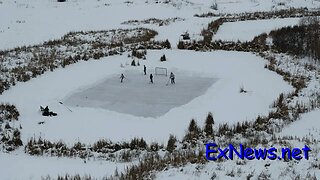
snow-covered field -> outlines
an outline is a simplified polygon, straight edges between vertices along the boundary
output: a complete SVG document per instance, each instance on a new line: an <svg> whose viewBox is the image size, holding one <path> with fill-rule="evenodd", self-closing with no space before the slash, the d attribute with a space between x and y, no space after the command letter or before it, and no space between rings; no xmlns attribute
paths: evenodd
<svg viewBox="0 0 320 180"><path fill-rule="evenodd" d="M24 145L32 138L41 137L54 142L61 141L71 145L79 141L90 145L100 139L109 139L113 141L128 141L135 137L143 137L148 143L153 142L166 143L170 134L174 134L178 139L182 138L191 119L195 119L199 125L203 125L208 112L212 112L216 124L226 123L230 124L254 120L259 115L267 115L272 109L271 104L278 98L279 94L291 92L293 88L279 75L264 68L266 61L250 52L219 51L203 52L177 50L176 46L182 33L189 32L192 39L200 39L201 30L218 17L198 18L193 15L210 12L221 13L234 13L277 10L292 7L320 8L320 1L314 0L236 0L220 0L214 1L202 0L172 0L168 3L164 0L135 0L131 2L126 0L68 0L64 3L59 3L54 0L20 0L12 1L0 0L0 50L26 45L32 45L58 38L71 31L105 30L123 28L147 27L157 31L156 40L169 40L172 46L171 50L148 50L146 60L139 60L140 66L130 66L132 59L127 52L121 55L106 57L97 60L83 61L49 72L23 83L19 82L0 96L0 103L9 103L15 105L20 113L19 121L11 123L16 127L21 126L21 138ZM120 172L133 162L123 163L91 159L85 162L79 158L32 156L24 153L23 146L13 152L9 153L0 152L0 179L39 179L48 175L55 178L59 175L72 174L89 174L96 178L100 178L113 174L116 169ZM232 179L243 179L256 168L257 174L264 170L274 173L270 179L289 179L295 176L284 176L287 169L292 170L295 162L275 162L269 168L265 168L265 162L249 161L240 171L234 161L229 161L219 165L215 162L203 166L191 164L181 168L173 168L156 174L157 179L210 179L214 171L220 179L232 178L224 174L235 170L237 175ZM223 23L213 40L250 41L255 36L274 29L298 24L300 18L289 18L285 19L276 19ZM278 135L285 136L311 137L319 140L320 135L319 110L315 110L305 114L297 121L284 128ZM148 76L142 75L144 64L151 73L155 67L163 67L176 74L176 85L165 86L168 77L155 77L155 84L149 84ZM122 23L129 20L144 20L150 18L166 19L176 17L184 19L164 26L153 24L130 25ZM59 113L56 117L42 117L39 107L48 105L51 111ZM305 159L297 168L304 178L310 164ZM118 78L124 72L127 78L121 85ZM160 62L160 58L165 53L167 62ZM217 10L209 8L215 1L217 4ZM312 169L311 173L319 176L320 174ZM243 87L248 93L239 93ZM82 99L86 95L90 100Z"/></svg>
<svg viewBox="0 0 320 180"><path fill-rule="evenodd" d="M24 179L33 180L37 180L48 176L55 177L58 175L64 176L66 174L79 174L83 176L87 175L94 174L96 178L102 178L106 176L114 173L116 169L120 172L132 163L119 163L108 161L95 161L93 160L84 162L84 160L77 158L48 157L41 157L31 156L23 154L23 151L16 154L12 153L13 154L0 153L0 157L1 161L0 165L1 173L1 179L6 180L11 179L20 180Z"/></svg>
<svg viewBox="0 0 320 180"><path fill-rule="evenodd" d="M154 0L134 0L133 3L126 3L126 0L70 0L64 3L59 3L53 0L47 0L43 1L33 0L3 1L0 4L0 40L0 49L6 49L18 46L37 44L52 39L56 39L71 31L113 29L125 26L120 23L129 20L142 20L150 18L156 18L163 19L167 18L180 17L185 19L185 21L174 23L168 26L160 27L152 26L160 32L158 38L171 39L174 43L179 39L179 35L188 30L191 35L198 37L202 28L216 18L196 18L192 15L209 12L224 13L238 13L243 12L266 11L283 9L291 7L297 7L320 8L320 2L315 0L309 0L305 1L297 0L278 0L274 1L256 0L220 0L216 1L219 9L215 11L209 7L214 3L206 0L188 0L186 1L174 0L170 3L160 3L156 4ZM282 2L286 5L277 5Z"/></svg>
<svg viewBox="0 0 320 180"><path fill-rule="evenodd" d="M52 0L41 1L33 0L29 1L25 0L17 1L3 1L0 5L0 40L0 49L12 48L18 46L37 44L47 40L56 39L71 31L80 31L114 29L134 26L121 25L122 22L130 20L142 20L150 18L157 18L161 19L177 17L182 17L187 20L180 22L176 25L173 23L171 28L152 26L160 32L160 38L177 39L184 31L189 31L191 35L196 33L199 34L201 29L212 19L204 19L194 18L193 15L200 12L210 10L204 6L200 6L201 2L206 3L204 0L197 2L195 6L186 5L180 2L175 7L168 4L163 4L147 3L143 0L136 0L132 3L125 3L126 0L72 0L62 4ZM162 35L161 30L166 34Z"/></svg>
<svg viewBox="0 0 320 180"><path fill-rule="evenodd" d="M293 124L292 124L285 128L283 130L280 134L282 136L296 136L301 138L306 137L310 137L316 139L320 139L320 125L319 127L320 119L320 110L317 110L310 112L303 115L300 120Z"/></svg>
<svg viewBox="0 0 320 180"><path fill-rule="evenodd" d="M270 31L284 27L298 25L300 18L285 18L284 19L280 19L258 20L243 21L233 22L228 22L223 24L219 29L216 35L215 34L213 40L234 41L238 41L238 40L242 42L249 41L253 41L254 37L259 35L263 33L269 33Z"/></svg>
<svg viewBox="0 0 320 180"><path fill-rule="evenodd" d="M287 9L291 7L299 8L300 7L315 8L319 8L320 4L320 2L315 0L308 0L304 1L300 0L217 0L218 7L218 11L224 13L240 13L245 12L266 11L271 11L283 9Z"/></svg>
<svg viewBox="0 0 320 180"><path fill-rule="evenodd" d="M2 95L2 101L14 103L21 112L20 122L23 127L22 131L24 141L32 137L40 135L49 140L62 140L69 143L79 140L83 142L92 143L98 139L105 138L117 141L127 140L133 137L143 137L150 142L156 140L162 142L166 141L170 133L174 133L180 137L184 134L186 126L193 117L202 125L208 111L214 114L217 123L225 122L234 123L239 121L252 120L258 115L266 114L271 110L270 106L280 93L289 92L293 89L278 75L264 68L264 60L250 53L217 51L210 53L197 53L189 51L167 50L169 51L149 51L146 61L141 61L141 65L145 63L147 67L165 67L174 71L186 71L217 79L215 83L202 95L181 106L173 108L163 116L156 118L144 118L98 108L70 107L72 112L58 102L73 94L103 81L109 77L120 76L124 69L119 66L131 60L125 55L110 57L97 61L82 62L41 76L28 82L19 84ZM42 117L38 110L40 105L48 105L52 111L59 113L57 117L50 118ZM142 67L129 67L124 68L142 73ZM141 87L141 97L148 91L149 84L145 84L145 88ZM167 62L161 63L159 59L165 53L167 57ZM242 86L247 90L247 94L239 93ZM42 121L46 121L41 126L37 123ZM194 87L183 89L193 91ZM225 113L230 109L233 113ZM162 88L167 88L164 82ZM176 82L180 83L178 76ZM122 88L127 88L124 83ZM119 79L113 79L118 83ZM191 83L183 86L191 86ZM126 133L122 133L125 127ZM157 100L152 103L157 104ZM256 86L257 82L261 85Z"/></svg>

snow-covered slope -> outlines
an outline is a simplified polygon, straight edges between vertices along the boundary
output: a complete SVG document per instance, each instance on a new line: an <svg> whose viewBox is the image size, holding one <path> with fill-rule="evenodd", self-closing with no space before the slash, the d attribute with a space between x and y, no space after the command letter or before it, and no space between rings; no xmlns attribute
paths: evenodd
<svg viewBox="0 0 320 180"><path fill-rule="evenodd" d="M219 29L216 35L215 34L213 40L234 41L238 41L238 40L242 42L249 41L253 41L254 37L259 35L263 33L268 33L273 30L288 26L291 26L298 25L300 18L286 18L282 19L258 20L245 21L233 22L228 22L223 24Z"/></svg>
<svg viewBox="0 0 320 180"><path fill-rule="evenodd" d="M316 110L305 114L296 122L283 129L283 131L279 134L282 136L296 136L301 138L306 137L310 137L316 139L320 139L320 110Z"/></svg>
<svg viewBox="0 0 320 180"><path fill-rule="evenodd" d="M131 1L121 0L67 0L67 2L61 3L51 0L40 1L38 0L27 0L5 1L2 0L0 4L0 49L5 49L24 45L37 44L46 40L58 38L71 31L112 29L122 27L121 23L128 20L136 19L141 20L149 18L157 18L162 19L176 17L186 18L185 22L180 22L177 26L173 25L170 29L166 28L161 28L165 34L158 37L169 39L174 35L174 40L183 32L188 31L196 35L207 23L208 19L202 20L198 18L193 18L194 15L208 12L225 13L232 13L262 11L285 9L292 7L300 8L298 7L319 8L320 2L313 0L308 0L304 1L298 0L278 0L274 1L256 0L220 0L214 1L200 0L172 0L168 3L164 0L157 1L153 0L136 0ZM210 8L216 1L218 10L214 10Z"/></svg>

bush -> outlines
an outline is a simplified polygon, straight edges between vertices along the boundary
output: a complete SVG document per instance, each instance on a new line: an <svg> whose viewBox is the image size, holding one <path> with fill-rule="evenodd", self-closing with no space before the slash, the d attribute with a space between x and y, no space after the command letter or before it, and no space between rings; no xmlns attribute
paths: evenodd
<svg viewBox="0 0 320 180"><path fill-rule="evenodd" d="M179 41L178 45L177 46L178 49L185 49L185 47L183 41Z"/></svg>
<svg viewBox="0 0 320 180"><path fill-rule="evenodd" d="M20 116L19 112L15 106L14 105L6 104L0 104L0 119L12 121L10 120L18 120L19 115Z"/></svg>
<svg viewBox="0 0 320 180"><path fill-rule="evenodd" d="M153 142L152 144L151 142L150 149L151 151L155 151L155 152L163 148L163 145L159 145L157 142Z"/></svg>
<svg viewBox="0 0 320 180"><path fill-rule="evenodd" d="M171 49L171 45L168 39L165 39L167 40L163 43L163 47L167 49Z"/></svg>
<svg viewBox="0 0 320 180"><path fill-rule="evenodd" d="M140 50L142 49L137 50L133 49L135 50L132 50L131 56L134 57L138 57L136 58L141 59L145 58L145 56L147 53L147 51L145 50Z"/></svg>
<svg viewBox="0 0 320 180"><path fill-rule="evenodd" d="M132 60L131 65L132 66L136 66L135 60Z"/></svg>
<svg viewBox="0 0 320 180"><path fill-rule="evenodd" d="M143 150L147 149L147 145L146 141L142 138L141 139L135 138L131 140L130 144L130 148L131 150L136 149L143 149Z"/></svg>

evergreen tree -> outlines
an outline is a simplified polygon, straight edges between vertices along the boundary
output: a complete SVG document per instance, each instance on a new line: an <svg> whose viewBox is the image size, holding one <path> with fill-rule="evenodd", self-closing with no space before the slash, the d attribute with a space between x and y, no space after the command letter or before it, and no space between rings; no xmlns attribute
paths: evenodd
<svg viewBox="0 0 320 180"><path fill-rule="evenodd" d="M168 39L166 39L166 41L164 43L164 47L167 49L171 49L171 45Z"/></svg>
<svg viewBox="0 0 320 180"><path fill-rule="evenodd" d="M190 122L188 129L189 134L190 133L193 133L198 134L200 131L200 129L197 124L195 120L193 118Z"/></svg>
<svg viewBox="0 0 320 180"><path fill-rule="evenodd" d="M206 136L213 136L213 127L214 121L212 113L208 113L205 123L204 131L206 134Z"/></svg>
<svg viewBox="0 0 320 180"><path fill-rule="evenodd" d="M167 145L167 148L166 148L168 152L172 153L173 151L176 147L176 145L175 145L177 140L176 137L171 134L170 135Z"/></svg>
<svg viewBox="0 0 320 180"><path fill-rule="evenodd" d="M135 60L134 59L131 63L131 66L136 66Z"/></svg>

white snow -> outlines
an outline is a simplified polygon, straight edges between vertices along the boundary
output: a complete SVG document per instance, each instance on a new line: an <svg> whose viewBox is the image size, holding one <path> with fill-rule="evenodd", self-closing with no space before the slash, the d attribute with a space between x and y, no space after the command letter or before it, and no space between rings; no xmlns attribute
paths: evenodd
<svg viewBox="0 0 320 180"><path fill-rule="evenodd" d="M186 76L208 78L216 80L207 84L206 90L189 99L187 102L171 107L159 117L141 117L123 113L116 109L108 109L89 107L73 107L59 103L74 94L91 88L98 84L127 71L142 73L142 66L120 68L120 64L127 64L131 62L127 55L107 57L97 61L80 62L42 75L25 83L19 83L0 96L0 103L7 102L16 105L21 115L18 121L12 123L17 127L21 124L22 139L24 144L32 137L40 136L48 140L56 141L61 140L69 145L79 141L90 144L100 139L105 138L115 141L129 140L135 137L143 137L147 142L156 141L163 144L167 141L169 134L174 134L180 139L184 134L190 119L195 118L201 126L208 112L212 112L216 123L235 123L241 121L254 119L259 115L267 114L270 110L270 104L283 92L290 92L293 88L283 81L281 76L264 68L265 60L250 53L218 51L209 52L177 51L176 46L182 33L188 31L193 39L199 39L201 30L210 22L218 18L197 18L193 15L210 12L219 13L235 13L276 10L294 7L320 8L320 0L218 0L214 1L202 0L171 0L169 4L163 3L167 0L143 0L132 0L132 3L124 3L128 0L68 0L64 3L59 3L54 0L0 0L0 50L9 49L17 46L38 44L44 41L56 39L71 31L107 30L121 28L133 28L138 26L124 25L120 23L130 20L142 20L150 18L164 19L177 17L185 19L163 26L144 24L139 26L152 28L160 34L154 38L158 40L169 39L174 50L148 51L147 60L139 62L151 69L158 66L167 68L175 72L189 72ZM89 174L96 178L112 174L114 170L123 171L127 163L119 163L97 160L84 161L78 158L38 157L25 154L21 148L9 154L0 152L0 179L39 179L48 175L53 178L67 173L73 175L77 173L81 175ZM249 41L255 36L281 27L296 25L300 18L288 18L228 23L224 23L213 39ZM227 161L219 168L218 163L210 163L201 167L190 164L182 168L172 168L157 174L157 179L209 179L214 171L222 179L231 178L225 174L238 168L234 161ZM300 120L285 128L279 135L303 137L309 135L317 140L320 136L319 120L320 114L318 109L302 116ZM271 179L294 179L294 174L287 175L286 170L296 168L301 175L309 172L319 177L319 171L308 169L310 162L301 160L298 166L293 162L273 162L267 171L273 173ZM243 174L237 174L235 178L245 179L247 174L255 170L255 179L262 170L266 170L264 161L250 161L242 167ZM58 117L43 117L38 110L40 105L48 105L51 110L58 113ZM161 63L159 59L164 53L169 61ZM209 9L213 2L217 2L218 10ZM240 87L244 87L249 93L243 94L239 93ZM144 96L147 91L142 87L140 96ZM37 122L46 122L40 126ZM191 89L185 88L186 93Z"/></svg>
<svg viewBox="0 0 320 180"><path fill-rule="evenodd" d="M59 3L53 0L47 1L30 0L32 1L21 0L17 1L3 1L0 5L0 50L11 48L18 46L37 44L49 40L56 39L71 31L81 31L114 29L118 28L133 27L121 25L122 22L135 19L140 20L151 18L156 18L163 19L183 16L185 19L191 19L184 22L179 22L180 25L174 27L169 30L165 27L157 29L164 29L165 35L160 35L167 39L166 35L171 34L173 38L179 38L180 34L186 31L196 32L200 32L201 28L207 24L207 19L194 18L193 15L209 8L196 6L191 6L181 5L176 7L165 4L145 3L145 0L135 0L133 4L129 4L123 3L127 0L102 0L98 1L88 0L78 0L68 1L64 3ZM200 21L194 24L195 20ZM196 28L199 24L201 26Z"/></svg>
<svg viewBox="0 0 320 180"><path fill-rule="evenodd" d="M82 176L87 175L92 175L93 173L96 178L101 178L112 175L116 169L120 172L124 170L126 166L130 165L130 163L118 163L107 161L103 161L87 160L85 163L83 159L77 158L48 157L44 156L44 157L31 156L21 153L17 154L11 153L13 154L0 153L0 159L1 179L5 180L10 179L15 179L17 180L22 179L37 180L49 176L52 178L57 178L58 175L63 176L67 174L72 175L78 174Z"/></svg>
<svg viewBox="0 0 320 180"><path fill-rule="evenodd" d="M320 139L320 110L318 109L302 115L302 117L297 121L291 124L287 127L285 127L279 135L282 136L290 136L303 138L304 137L310 137L314 139Z"/></svg>
<svg viewBox="0 0 320 180"><path fill-rule="evenodd" d="M285 18L283 19L279 19L257 20L244 21L232 22L227 22L222 25L217 32L213 39L215 40L234 41L238 41L238 40L242 42L248 41L252 41L254 37L263 33L268 33L273 30L284 27L298 25L300 18Z"/></svg>
<svg viewBox="0 0 320 180"><path fill-rule="evenodd" d="M245 12L266 11L272 11L284 9L287 9L291 7L298 8L302 7L313 8L319 8L320 4L320 2L319 1L311 0L262 0L216 0L216 1L218 5L218 10L216 11L223 13L241 13Z"/></svg>
<svg viewBox="0 0 320 180"><path fill-rule="evenodd" d="M22 131L24 143L28 138L40 135L49 140L62 140L68 143L72 143L78 140L85 143L92 143L104 137L115 141L127 140L136 136L143 137L149 142L154 140L165 142L170 134L173 133L180 137L184 134L186 128L191 118L196 118L202 125L208 112L212 112L217 123L226 122L233 123L245 120L251 120L260 114L267 114L270 109L270 104L277 98L280 93L291 91L291 86L284 82L280 76L264 68L264 60L250 53L231 52L221 51L206 53L187 51L169 50L167 51L148 51L147 61L140 61L141 66L145 63L147 67L165 67L174 71L185 71L204 76L219 79L205 93L186 104L172 109L164 115L158 118L143 118L102 109L78 107L70 107L72 112L58 102L74 93L91 87L109 77L118 76L126 69L140 71L142 74L142 66L121 68L120 65L132 61L126 55L103 58L103 60L95 61L81 62L56 71L47 73L36 79L23 83L19 83L10 90L5 92L0 99L4 102L10 102L16 105L21 113L20 121L23 128ZM42 117L38 111L40 105L48 105L51 110L58 113L58 117ZM167 62L161 63L159 58L166 53ZM239 93L241 85L247 90L247 94ZM141 96L148 90L141 88ZM45 121L44 125L37 125L41 121Z"/></svg>

